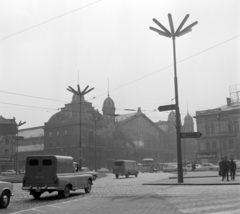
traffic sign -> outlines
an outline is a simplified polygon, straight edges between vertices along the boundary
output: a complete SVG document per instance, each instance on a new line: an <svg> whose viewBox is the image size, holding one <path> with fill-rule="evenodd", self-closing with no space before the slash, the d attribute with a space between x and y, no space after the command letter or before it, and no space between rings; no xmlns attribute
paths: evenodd
<svg viewBox="0 0 240 214"><path fill-rule="evenodd" d="M25 138L22 136L13 136L12 138L15 140L23 140Z"/></svg>
<svg viewBox="0 0 240 214"><path fill-rule="evenodd" d="M176 109L176 105L175 104L173 105L169 105L161 106L157 109L160 111L164 111L175 110Z"/></svg>
<svg viewBox="0 0 240 214"><path fill-rule="evenodd" d="M199 132L187 132L185 133L180 133L180 137L183 138L199 138L203 135Z"/></svg>

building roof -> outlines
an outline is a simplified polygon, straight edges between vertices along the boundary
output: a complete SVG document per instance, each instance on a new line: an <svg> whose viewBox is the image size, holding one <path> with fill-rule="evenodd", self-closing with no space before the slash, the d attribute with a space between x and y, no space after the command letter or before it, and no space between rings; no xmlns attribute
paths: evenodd
<svg viewBox="0 0 240 214"><path fill-rule="evenodd" d="M21 136L25 137L23 138L25 139L27 138L40 137L44 136L44 131L43 127L33 127L35 128L23 129L18 131L18 135Z"/></svg>
<svg viewBox="0 0 240 214"><path fill-rule="evenodd" d="M14 119L7 119L1 116L0 117L0 124L13 124L14 123Z"/></svg>
<svg viewBox="0 0 240 214"><path fill-rule="evenodd" d="M116 122L120 122L125 121L125 120L130 118L136 115L138 113L136 112L133 113L123 114L116 117Z"/></svg>

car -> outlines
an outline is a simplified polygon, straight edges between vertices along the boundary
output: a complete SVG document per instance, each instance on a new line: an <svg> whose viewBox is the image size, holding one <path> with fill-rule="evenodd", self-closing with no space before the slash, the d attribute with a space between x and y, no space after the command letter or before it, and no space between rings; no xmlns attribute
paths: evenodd
<svg viewBox="0 0 240 214"><path fill-rule="evenodd" d="M203 163L201 167L198 168L199 171L210 171L208 170L213 171L218 171L219 169L219 167L211 163Z"/></svg>
<svg viewBox="0 0 240 214"><path fill-rule="evenodd" d="M101 168L97 170L97 172L106 173L108 173L110 171L106 168Z"/></svg>
<svg viewBox="0 0 240 214"><path fill-rule="evenodd" d="M177 164L173 163L165 163L163 166L163 171L164 173L169 172L176 172L177 170Z"/></svg>
<svg viewBox="0 0 240 214"><path fill-rule="evenodd" d="M4 176L8 175L12 175L16 174L16 171L11 169L9 170L8 170L4 172L3 172L0 174Z"/></svg>
<svg viewBox="0 0 240 214"><path fill-rule="evenodd" d="M187 171L192 171L192 165L193 164L189 163L184 167L186 170ZM199 168L202 166L199 164L195 164L195 168L196 166L195 171L199 171Z"/></svg>
<svg viewBox="0 0 240 214"><path fill-rule="evenodd" d="M88 168L86 167L82 167L81 169L82 173L89 174L91 174L93 176L93 180L96 180L99 174L98 172L92 171Z"/></svg>
<svg viewBox="0 0 240 214"><path fill-rule="evenodd" d="M13 196L13 184L9 182L4 182L0 181L0 208L4 208L8 207L8 206L10 202L10 197Z"/></svg>

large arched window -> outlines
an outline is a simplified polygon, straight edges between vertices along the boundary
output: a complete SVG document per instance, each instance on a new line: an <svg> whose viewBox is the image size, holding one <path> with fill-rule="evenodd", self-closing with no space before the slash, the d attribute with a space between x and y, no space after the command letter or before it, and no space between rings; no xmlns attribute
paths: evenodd
<svg viewBox="0 0 240 214"><path fill-rule="evenodd" d="M232 122L229 122L228 125L228 131L230 132L234 131L232 129Z"/></svg>
<svg viewBox="0 0 240 214"><path fill-rule="evenodd" d="M234 125L235 132L239 132L239 124L237 120L236 122L235 120Z"/></svg>
<svg viewBox="0 0 240 214"><path fill-rule="evenodd" d="M210 133L209 126L210 125L206 124L206 134L209 134Z"/></svg>
<svg viewBox="0 0 240 214"><path fill-rule="evenodd" d="M211 132L212 134L215 133L215 126L213 122L211 125Z"/></svg>

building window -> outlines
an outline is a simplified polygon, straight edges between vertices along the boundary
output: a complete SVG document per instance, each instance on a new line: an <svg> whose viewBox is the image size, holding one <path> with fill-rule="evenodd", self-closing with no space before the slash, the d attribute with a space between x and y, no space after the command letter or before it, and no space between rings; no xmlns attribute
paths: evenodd
<svg viewBox="0 0 240 214"><path fill-rule="evenodd" d="M216 149L217 147L216 146L216 142L213 142L212 145L212 149Z"/></svg>
<svg viewBox="0 0 240 214"><path fill-rule="evenodd" d="M207 142L206 145L206 150L209 150L210 148L210 143Z"/></svg>
<svg viewBox="0 0 240 214"><path fill-rule="evenodd" d="M64 134L67 135L68 133L67 129L66 131L65 129Z"/></svg>
<svg viewBox="0 0 240 214"><path fill-rule="evenodd" d="M5 145L9 145L9 139L7 137L5 140Z"/></svg>
<svg viewBox="0 0 240 214"><path fill-rule="evenodd" d="M212 122L211 127L211 132L212 134L215 133L215 126Z"/></svg>
<svg viewBox="0 0 240 214"><path fill-rule="evenodd" d="M59 131L58 130L56 134L57 134L58 137L59 135Z"/></svg>
<svg viewBox="0 0 240 214"><path fill-rule="evenodd" d="M52 137L52 132L49 132L49 137Z"/></svg>
<svg viewBox="0 0 240 214"><path fill-rule="evenodd" d="M210 133L209 126L207 123L206 128L206 134L209 134Z"/></svg>
<svg viewBox="0 0 240 214"><path fill-rule="evenodd" d="M88 133L89 134L88 139L89 146L90 145L92 145L94 141L94 132L93 131L89 131Z"/></svg>
<svg viewBox="0 0 240 214"><path fill-rule="evenodd" d="M229 148L233 148L233 144L234 146L233 142L234 141L229 141Z"/></svg>
<svg viewBox="0 0 240 214"><path fill-rule="evenodd" d="M204 150L205 149L204 144L205 143L200 143L200 150Z"/></svg>
<svg viewBox="0 0 240 214"><path fill-rule="evenodd" d="M5 155L9 155L9 150L7 149L5 149Z"/></svg>
<svg viewBox="0 0 240 214"><path fill-rule="evenodd" d="M237 121L235 121L234 124L235 132L239 132L239 125Z"/></svg>
<svg viewBox="0 0 240 214"><path fill-rule="evenodd" d="M230 132L234 131L232 129L232 123L230 121L228 124L228 131Z"/></svg>

